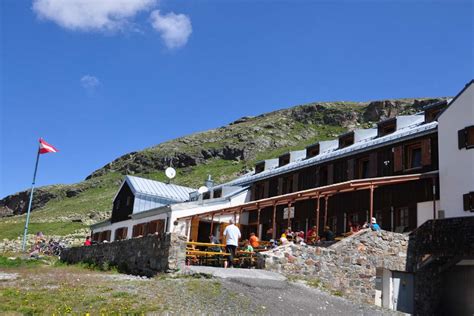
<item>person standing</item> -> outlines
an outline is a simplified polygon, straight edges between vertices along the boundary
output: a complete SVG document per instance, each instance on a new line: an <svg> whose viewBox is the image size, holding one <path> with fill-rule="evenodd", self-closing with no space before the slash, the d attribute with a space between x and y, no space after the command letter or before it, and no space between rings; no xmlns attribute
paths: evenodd
<svg viewBox="0 0 474 316"><path fill-rule="evenodd" d="M84 246L91 246L92 244L90 236L87 236L85 242L84 241Z"/></svg>
<svg viewBox="0 0 474 316"><path fill-rule="evenodd" d="M239 228L234 224L234 220L230 218L229 223L229 224L225 229L223 233L223 235L226 240L226 251L230 254L227 261L224 262L224 268L231 267L233 266L233 260L235 256L236 249L238 245L238 241L241 237L241 233Z"/></svg>

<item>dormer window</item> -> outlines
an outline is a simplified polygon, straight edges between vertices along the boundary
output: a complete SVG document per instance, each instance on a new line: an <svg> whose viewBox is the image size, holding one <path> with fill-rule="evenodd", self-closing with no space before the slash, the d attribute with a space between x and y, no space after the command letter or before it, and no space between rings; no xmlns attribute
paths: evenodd
<svg viewBox="0 0 474 316"><path fill-rule="evenodd" d="M306 150L306 158L310 158L319 155L320 149L320 147L319 143L307 147Z"/></svg>
<svg viewBox="0 0 474 316"><path fill-rule="evenodd" d="M263 171L264 171L265 167L265 162L263 161L261 162L256 164L255 167L255 174L259 173Z"/></svg>
<svg viewBox="0 0 474 316"><path fill-rule="evenodd" d="M396 118L394 118L378 123L377 126L377 137L381 137L392 133L396 131L397 127L397 123Z"/></svg>
<svg viewBox="0 0 474 316"><path fill-rule="evenodd" d="M440 101L442 102L435 103L426 107L425 110L425 123L429 123L436 120L438 116L447 106L447 101Z"/></svg>
<svg viewBox="0 0 474 316"><path fill-rule="evenodd" d="M347 147L353 144L354 144L354 134L353 132L349 132L339 137L339 149Z"/></svg>
<svg viewBox="0 0 474 316"><path fill-rule="evenodd" d="M283 155L279 157L279 166L283 166L289 163L290 161L290 155L289 153L284 155Z"/></svg>

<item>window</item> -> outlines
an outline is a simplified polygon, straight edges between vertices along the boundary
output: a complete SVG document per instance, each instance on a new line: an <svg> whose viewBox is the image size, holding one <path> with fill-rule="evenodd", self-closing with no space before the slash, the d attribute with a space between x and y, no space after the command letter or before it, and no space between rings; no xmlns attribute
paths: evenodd
<svg viewBox="0 0 474 316"><path fill-rule="evenodd" d="M319 153L319 144L317 144L307 147L306 152L306 157L309 158L317 156Z"/></svg>
<svg viewBox="0 0 474 316"><path fill-rule="evenodd" d="M255 169L255 173L259 173L263 171L264 171L265 165L265 163L263 162L256 164Z"/></svg>
<svg viewBox="0 0 474 316"><path fill-rule="evenodd" d="M474 192L470 192L463 195L463 207L464 211L469 211L474 212Z"/></svg>
<svg viewBox="0 0 474 316"><path fill-rule="evenodd" d="M214 190L213 194L213 198L220 198L222 195L222 189L217 189L215 190Z"/></svg>
<svg viewBox="0 0 474 316"><path fill-rule="evenodd" d="M465 148L468 149L474 148L474 126L470 126L458 131L458 148L461 149Z"/></svg>
<svg viewBox="0 0 474 316"><path fill-rule="evenodd" d="M396 131L396 119L389 119L388 121L382 122L378 124L378 137L381 137L392 133Z"/></svg>
<svg viewBox="0 0 474 316"><path fill-rule="evenodd" d="M126 202L126 206L130 206L131 204L131 198L132 197L128 196Z"/></svg>
<svg viewBox="0 0 474 316"><path fill-rule="evenodd" d="M127 227L122 227L117 229L116 228L115 235L115 240L121 240L126 239L127 235L128 229Z"/></svg>
<svg viewBox="0 0 474 316"><path fill-rule="evenodd" d="M421 146L420 142L415 144L409 145L406 148L406 163L407 169L411 169L418 168L422 167L422 153Z"/></svg>
<svg viewBox="0 0 474 316"><path fill-rule="evenodd" d="M369 170L370 162L369 157L365 157L360 159L359 158L358 167L358 178L360 179L369 178L369 176L370 168Z"/></svg>
<svg viewBox="0 0 474 316"><path fill-rule="evenodd" d="M409 208L407 207L403 207L398 210L398 226L409 227Z"/></svg>
<svg viewBox="0 0 474 316"><path fill-rule="evenodd" d="M254 200L264 199L264 194L265 184L263 183L256 183L255 186L255 193Z"/></svg>
<svg viewBox="0 0 474 316"><path fill-rule="evenodd" d="M290 161L290 155L288 154L284 155L279 157L279 166L283 166L289 163Z"/></svg>
<svg viewBox="0 0 474 316"><path fill-rule="evenodd" d="M284 194L291 193L293 190L293 176L291 175L289 176L283 177L282 186L282 194Z"/></svg>
<svg viewBox="0 0 474 316"><path fill-rule="evenodd" d="M340 136L339 141L339 148L342 148L347 147L353 144L354 144L354 133L352 132L348 132L350 133Z"/></svg>

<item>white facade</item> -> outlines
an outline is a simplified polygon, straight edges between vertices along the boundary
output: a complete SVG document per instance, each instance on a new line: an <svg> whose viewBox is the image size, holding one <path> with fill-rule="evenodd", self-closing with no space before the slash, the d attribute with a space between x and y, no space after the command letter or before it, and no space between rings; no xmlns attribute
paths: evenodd
<svg viewBox="0 0 474 316"><path fill-rule="evenodd" d="M441 115L438 120L439 164L440 192L440 207L444 212L446 218L451 217L474 216L474 212L467 212L463 210L463 195L474 190L474 148L470 149L458 149L458 131L466 127L474 125L474 84L471 82L467 88L459 95L452 102L446 110Z"/></svg>
<svg viewBox="0 0 474 316"><path fill-rule="evenodd" d="M164 220L166 232L173 232L188 236L191 224L189 219L177 220L181 218L205 213L228 207L232 207L249 201L249 191L246 189L227 197L219 198L208 200L204 200L179 203L160 207L135 214L133 214L131 219L110 224L110 221L96 224L92 226L93 233L111 230L110 241L115 241L115 231L120 228L127 227L127 239L132 238L133 226L144 223L150 222L156 220ZM215 219L226 223L230 218L228 215L220 218Z"/></svg>

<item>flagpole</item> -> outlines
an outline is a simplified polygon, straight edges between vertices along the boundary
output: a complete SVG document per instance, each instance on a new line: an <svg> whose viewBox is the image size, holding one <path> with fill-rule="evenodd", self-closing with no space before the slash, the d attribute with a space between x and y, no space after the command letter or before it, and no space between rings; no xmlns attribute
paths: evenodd
<svg viewBox="0 0 474 316"><path fill-rule="evenodd" d="M22 250L25 251L26 247L26 241L28 229L30 214L32 205L33 195L35 185L35 181L37 172L38 165L40 152L40 148L38 148L34 173L31 190L28 208L27 213L26 221L24 229L23 239L22 246Z"/></svg>

